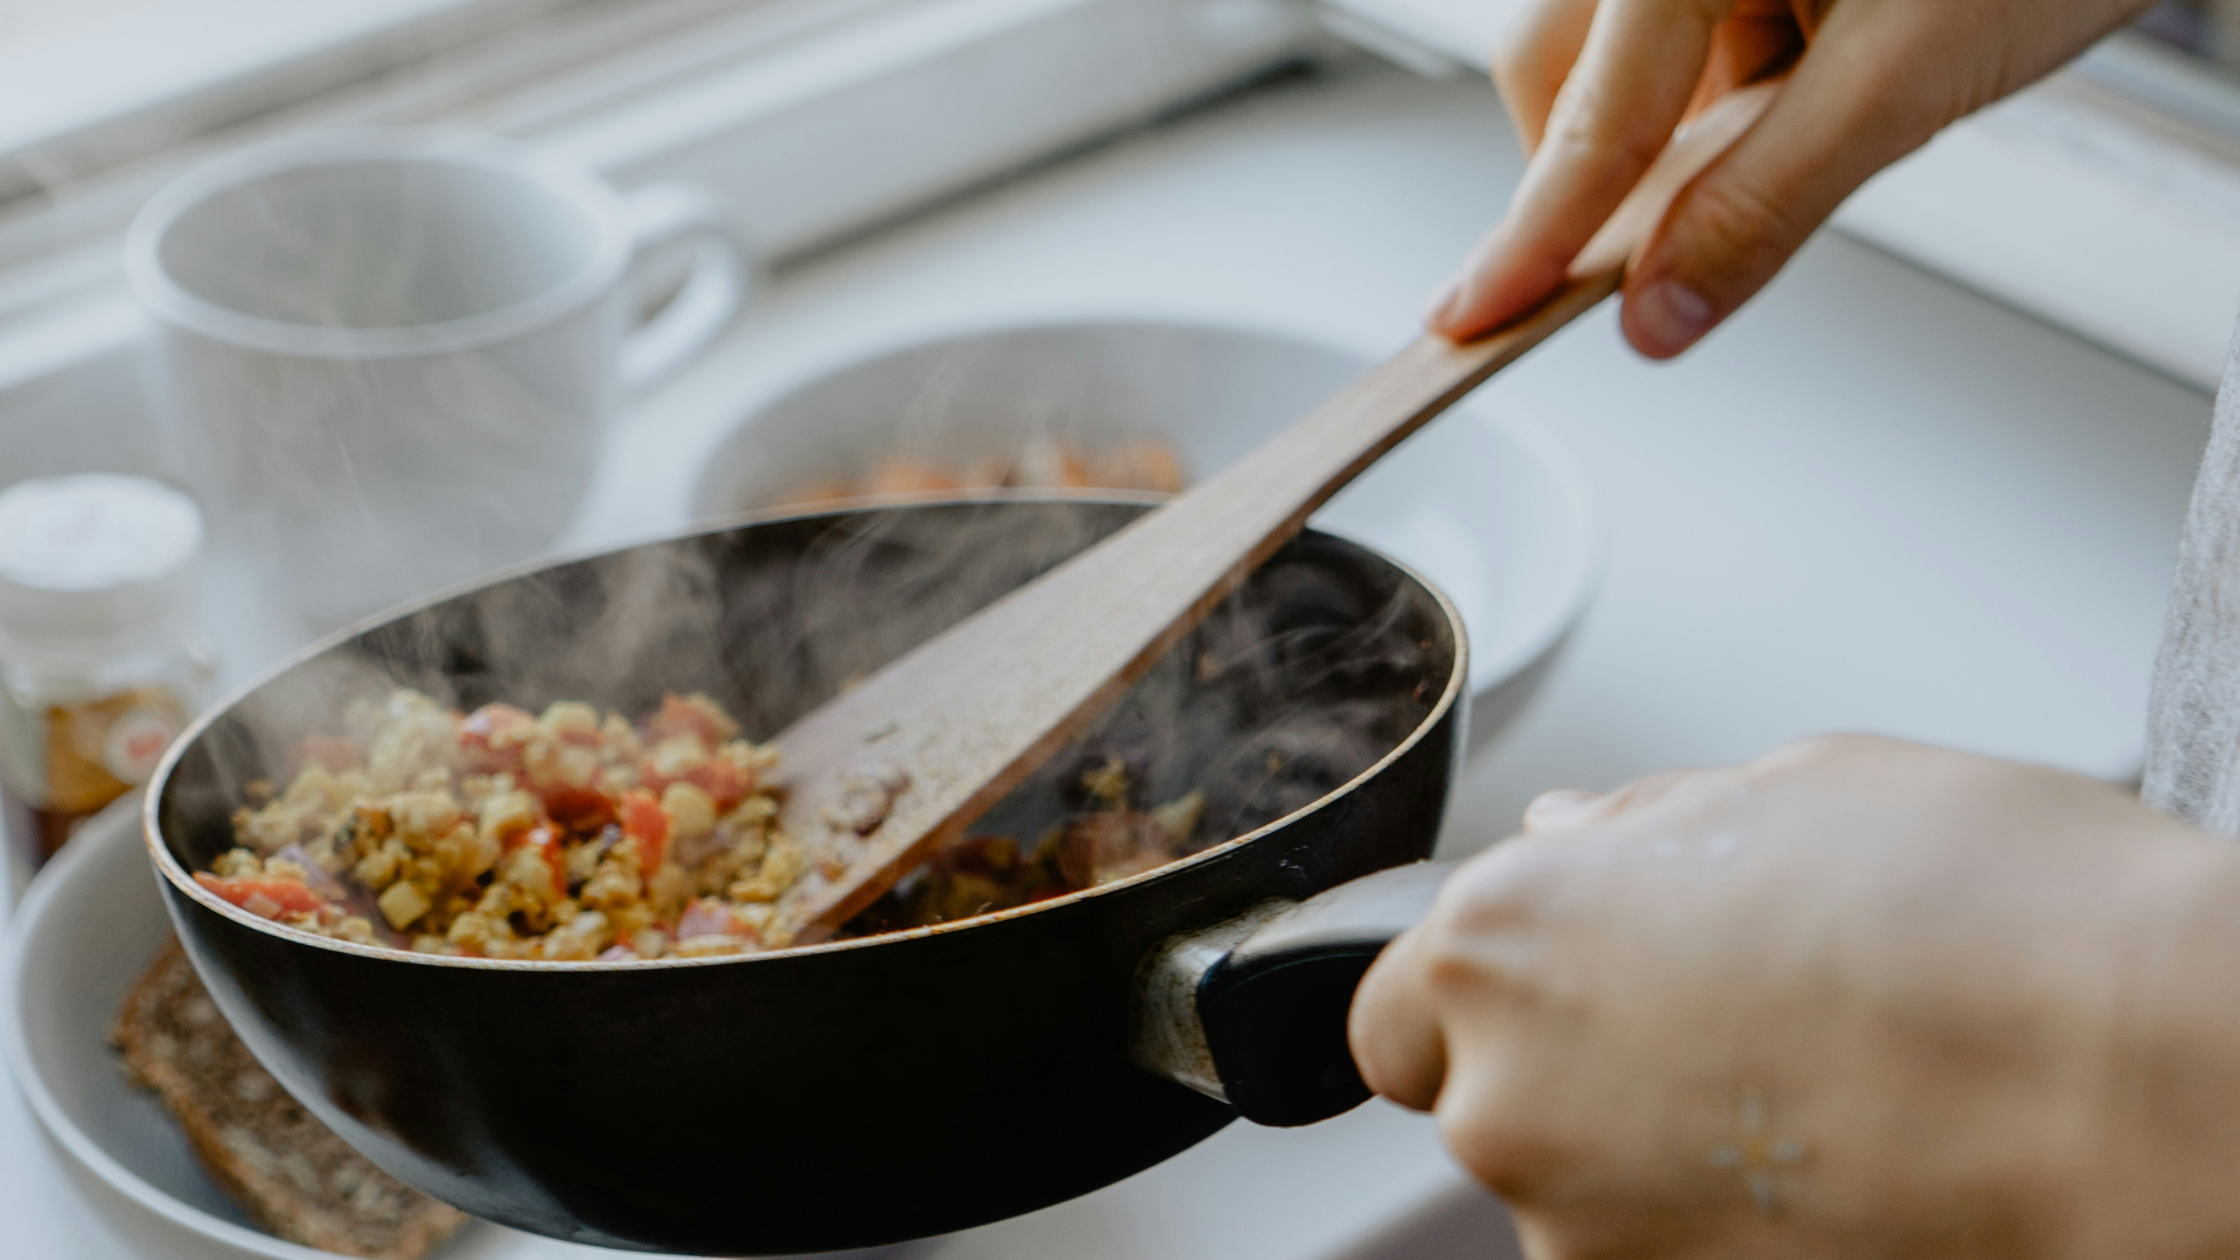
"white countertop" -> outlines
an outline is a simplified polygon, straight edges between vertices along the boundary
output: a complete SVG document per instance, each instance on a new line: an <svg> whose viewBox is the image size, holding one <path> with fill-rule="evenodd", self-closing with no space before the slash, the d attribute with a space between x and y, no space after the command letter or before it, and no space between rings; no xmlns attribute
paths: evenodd
<svg viewBox="0 0 2240 1260"><path fill-rule="evenodd" d="M2148 666L2187 485L2206 429L2208 398L1856 244L1825 237L1731 327L1676 366L1652 367L1622 349L1607 311L1564 335L1489 387L1496 405L1533 409L1577 447L1610 510L1611 558L1604 593L1541 701L1465 778L1451 819L1449 847L1475 847L1504 835L1531 794L1556 786L1606 787L1656 767L1746 758L1789 736L1830 729L1871 729L2123 776L2136 769ZM1336 74L1275 84L1038 172L789 271L720 350L617 426L612 459L566 544L603 546L681 526L697 464L743 407L826 364L919 336L1040 316L1161 315L1252 323L1381 351L1410 336L1421 301L1504 202L1519 160L1482 81L1429 82L1365 63ZM1439 1150L1428 1121L1377 1106L1305 1132L1232 1129L1161 1168L1077 1202L942 1241L939 1257L1248 1258L1485 1254L1486 1211ZM0 1210L14 1254L65 1257L118 1255L118 1245L56 1167L13 1091L0 1091ZM236 679L288 644L220 615ZM1411 1211L1434 1223L1405 1239L1391 1233Z"/></svg>

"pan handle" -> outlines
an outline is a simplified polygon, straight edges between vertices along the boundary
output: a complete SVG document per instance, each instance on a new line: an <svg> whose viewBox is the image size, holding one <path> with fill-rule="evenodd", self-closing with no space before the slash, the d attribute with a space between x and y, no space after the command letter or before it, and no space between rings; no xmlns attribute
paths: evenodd
<svg viewBox="0 0 2240 1260"><path fill-rule="evenodd" d="M1226 922L1171 938L1153 955L1143 972L1133 1053L1140 1066L1233 1105L1242 1117L1264 1125L1299 1126L1331 1118L1370 1097L1349 1052L1346 1027L1353 994L1370 965L1392 939L1422 918L1455 864L1423 862L1386 870L1340 885L1301 903L1271 901Z"/></svg>

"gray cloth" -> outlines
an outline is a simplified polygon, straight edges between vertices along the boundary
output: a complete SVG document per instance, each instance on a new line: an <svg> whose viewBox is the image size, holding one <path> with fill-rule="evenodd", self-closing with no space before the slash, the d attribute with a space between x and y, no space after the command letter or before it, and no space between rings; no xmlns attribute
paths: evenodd
<svg viewBox="0 0 2240 1260"><path fill-rule="evenodd" d="M2226 836L2240 836L2240 338L2236 340L2216 401L2212 430L2192 495L2152 683L2143 797L2150 804Z"/></svg>

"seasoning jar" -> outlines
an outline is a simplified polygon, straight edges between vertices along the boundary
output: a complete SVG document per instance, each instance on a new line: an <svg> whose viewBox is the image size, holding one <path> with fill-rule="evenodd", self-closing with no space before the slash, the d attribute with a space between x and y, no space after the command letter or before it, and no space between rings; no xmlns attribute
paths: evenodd
<svg viewBox="0 0 2240 1260"><path fill-rule="evenodd" d="M60 849L78 825L150 777L165 750L210 695L215 658L199 627L198 592L203 531L201 515L191 498L169 487L137 477L90 474L20 482L0 493L0 815L8 832L12 890L19 896L30 875Z"/></svg>

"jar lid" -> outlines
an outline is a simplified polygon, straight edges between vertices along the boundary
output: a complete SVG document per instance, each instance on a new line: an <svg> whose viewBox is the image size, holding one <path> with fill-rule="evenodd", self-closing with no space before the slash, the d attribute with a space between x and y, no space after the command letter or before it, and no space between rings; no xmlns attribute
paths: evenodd
<svg viewBox="0 0 2240 1260"><path fill-rule="evenodd" d="M165 646L192 631L195 619L203 518L192 499L175 489L144 478L109 474L87 474L22 481L0 492L0 655L26 663L91 665L116 654Z"/></svg>

